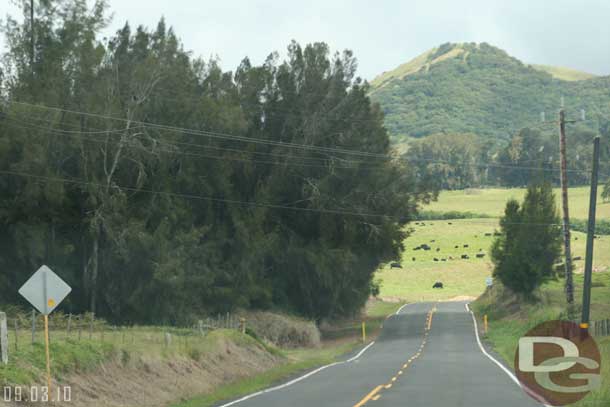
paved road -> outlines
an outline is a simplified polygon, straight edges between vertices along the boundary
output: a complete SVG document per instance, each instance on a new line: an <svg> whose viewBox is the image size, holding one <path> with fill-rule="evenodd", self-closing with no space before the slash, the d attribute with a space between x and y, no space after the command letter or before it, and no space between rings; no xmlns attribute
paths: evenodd
<svg viewBox="0 0 610 407"><path fill-rule="evenodd" d="M357 359L328 367L299 381L272 391L265 392L235 403L224 404L239 407L336 407L460 407L540 407L517 386L508 375L483 354L476 341L472 316L467 312L464 302L412 304L403 308L398 315L391 316L385 323L378 340Z"/></svg>

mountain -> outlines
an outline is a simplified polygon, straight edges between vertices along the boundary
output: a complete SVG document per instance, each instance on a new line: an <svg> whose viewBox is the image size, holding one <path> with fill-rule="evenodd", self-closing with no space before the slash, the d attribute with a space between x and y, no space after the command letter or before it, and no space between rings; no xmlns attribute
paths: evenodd
<svg viewBox="0 0 610 407"><path fill-rule="evenodd" d="M540 124L540 112L545 112L547 121L555 117L563 96L569 118L580 118L580 109L585 109L589 118L597 118L600 111L610 117L610 76L601 77L565 68L525 64L498 48L485 43L470 43L458 44L446 43L423 54L391 71L382 73L371 82L370 98L379 103L386 115L385 123L394 141L400 142L412 137L416 138L437 133L473 133L483 137L495 139L506 139L522 127ZM586 126L597 128L597 121L589 121Z"/></svg>

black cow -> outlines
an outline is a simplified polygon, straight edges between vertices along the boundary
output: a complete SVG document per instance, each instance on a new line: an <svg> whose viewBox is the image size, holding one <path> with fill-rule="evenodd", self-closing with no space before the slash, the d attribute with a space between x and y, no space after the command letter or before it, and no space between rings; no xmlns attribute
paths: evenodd
<svg viewBox="0 0 610 407"><path fill-rule="evenodd" d="M435 282L433 286L431 287L434 288L440 288L440 289L444 288L442 282Z"/></svg>
<svg viewBox="0 0 610 407"><path fill-rule="evenodd" d="M393 262L392 264L391 262L391 268L399 268L403 269L402 268L401 264L397 262Z"/></svg>

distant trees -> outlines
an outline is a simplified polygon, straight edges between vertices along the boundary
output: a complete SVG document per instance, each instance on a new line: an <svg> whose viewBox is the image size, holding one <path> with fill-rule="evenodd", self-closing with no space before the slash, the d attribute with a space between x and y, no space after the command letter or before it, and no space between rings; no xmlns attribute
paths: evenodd
<svg viewBox="0 0 610 407"><path fill-rule="evenodd" d="M526 296L531 296L535 289L541 285L545 280L554 276L553 266L559 257L561 250L561 233L558 225L559 221L556 211L554 195L551 186L548 182L531 183L521 206L515 199L507 202L504 215L500 220L501 236L497 237L492 246L491 255L494 265L493 275L513 291Z"/></svg>
<svg viewBox="0 0 610 407"><path fill-rule="evenodd" d="M408 146L408 150L403 157L416 169L418 177L427 184L433 185L440 189L461 189L480 185L483 174L480 167L481 142L477 136L470 134L435 134L430 136L410 142Z"/></svg>

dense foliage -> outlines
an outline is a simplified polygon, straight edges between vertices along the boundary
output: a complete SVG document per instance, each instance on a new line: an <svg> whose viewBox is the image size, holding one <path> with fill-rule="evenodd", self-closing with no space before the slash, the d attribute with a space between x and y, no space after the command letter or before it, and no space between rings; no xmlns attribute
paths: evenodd
<svg viewBox="0 0 610 407"><path fill-rule="evenodd" d="M221 71L216 62L193 58L162 20L154 31L126 25L107 41L98 35L107 22L105 1L99 0L89 9L85 0L36 1L33 53L30 26L8 18L2 28L9 47L0 76L3 96L0 123L0 299L18 304L17 288L44 262L75 288L63 307L73 312L89 310L112 320L150 322L187 320L191 315L239 307L260 308L278 307L315 318L353 313L377 290L371 276L379 264L398 256L405 234L402 227L415 215L419 203L431 198L403 161L390 159L390 146L381 111L369 102L367 85L355 77L356 61L349 50L331 57L326 44L290 45L286 62L271 54L262 66L253 66L246 58L234 73ZM28 1L23 2L24 15L29 15Z"/></svg>
<svg viewBox="0 0 610 407"><path fill-rule="evenodd" d="M559 185L559 143L557 133L538 129L524 128L517 132L505 143L497 143L472 135L457 135L436 134L418 139L409 143L409 147L402 157L416 168L417 176L423 181L444 189L459 189L491 185L514 187L524 187L541 172L545 173L546 178L555 185ZM590 172L594 137L601 133L600 179L606 180L610 173L610 134L602 130L598 133L583 126L574 126L569 131L567 155L570 185L588 185L590 181Z"/></svg>
<svg viewBox="0 0 610 407"><path fill-rule="evenodd" d="M374 101L379 102L386 114L386 125L395 141L401 141L408 137L420 137L437 133L454 134L470 133L486 138L506 140L521 128L538 124L540 112L545 112L548 120L555 120L562 95L571 119L579 118L580 109L585 109L590 118L597 118L600 110L609 115L610 77L602 77L581 81L565 81L554 78L548 73L537 70L508 55L503 51L485 43L477 44L469 43L464 44L446 44L424 56L425 60L413 67L414 72L403 75L382 75L383 80L375 80L371 96ZM589 128L596 130L596 122L591 120Z"/></svg>
<svg viewBox="0 0 610 407"><path fill-rule="evenodd" d="M561 252L561 233L555 204L555 200L551 185L547 182L531 183L521 206L516 200L509 200L506 205L504 216L500 219L501 234L495 240L492 246L491 254L494 265L493 275L514 292L528 296L546 280L554 275L553 265L559 257Z"/></svg>

